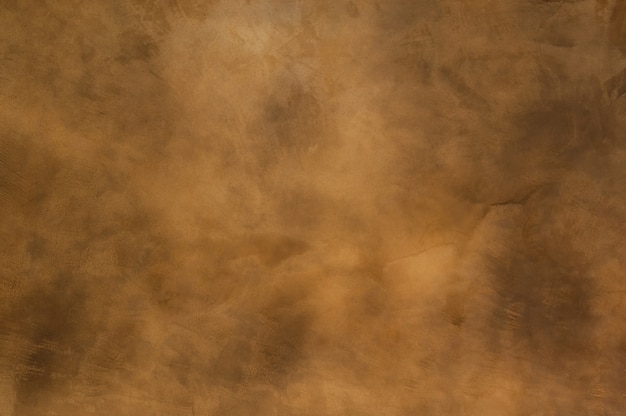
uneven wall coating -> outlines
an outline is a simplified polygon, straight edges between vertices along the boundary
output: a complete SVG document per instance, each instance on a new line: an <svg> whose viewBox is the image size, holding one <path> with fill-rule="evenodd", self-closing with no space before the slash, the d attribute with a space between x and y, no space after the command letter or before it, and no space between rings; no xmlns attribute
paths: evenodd
<svg viewBox="0 0 626 416"><path fill-rule="evenodd" d="M46 415L477 415L624 415L626 403L626 2L617 0L0 0L0 416Z"/></svg>

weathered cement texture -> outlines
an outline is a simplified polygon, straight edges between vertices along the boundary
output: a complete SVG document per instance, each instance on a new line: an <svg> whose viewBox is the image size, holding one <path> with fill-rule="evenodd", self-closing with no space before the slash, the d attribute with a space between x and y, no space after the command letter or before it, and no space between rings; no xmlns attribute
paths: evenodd
<svg viewBox="0 0 626 416"><path fill-rule="evenodd" d="M625 415L626 399L626 0L0 0L0 415L130 415L407 415L529 416L534 415Z"/></svg>

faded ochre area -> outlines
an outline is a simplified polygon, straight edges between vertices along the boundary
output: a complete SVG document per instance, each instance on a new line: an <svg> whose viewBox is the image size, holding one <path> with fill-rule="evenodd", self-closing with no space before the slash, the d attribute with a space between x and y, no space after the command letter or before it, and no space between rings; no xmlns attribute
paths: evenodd
<svg viewBox="0 0 626 416"><path fill-rule="evenodd" d="M626 2L619 0L82 0L0 0L0 416L47 415L477 415L622 415L626 406L626 18Z"/></svg>

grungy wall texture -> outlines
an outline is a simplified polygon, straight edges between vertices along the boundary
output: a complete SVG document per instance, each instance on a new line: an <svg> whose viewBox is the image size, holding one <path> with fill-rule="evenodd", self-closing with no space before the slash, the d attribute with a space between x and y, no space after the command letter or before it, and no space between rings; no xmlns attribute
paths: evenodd
<svg viewBox="0 0 626 416"><path fill-rule="evenodd" d="M623 415L626 411L626 1L611 0L0 0L0 415L233 415L477 415Z"/></svg>

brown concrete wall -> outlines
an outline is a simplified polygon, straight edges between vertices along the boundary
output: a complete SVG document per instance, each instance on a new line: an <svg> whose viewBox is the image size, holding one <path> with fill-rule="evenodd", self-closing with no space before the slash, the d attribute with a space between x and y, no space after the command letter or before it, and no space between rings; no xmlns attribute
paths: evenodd
<svg viewBox="0 0 626 416"><path fill-rule="evenodd" d="M624 415L626 405L626 2L619 0L36 0L0 0L0 415L497 415Z"/></svg>

